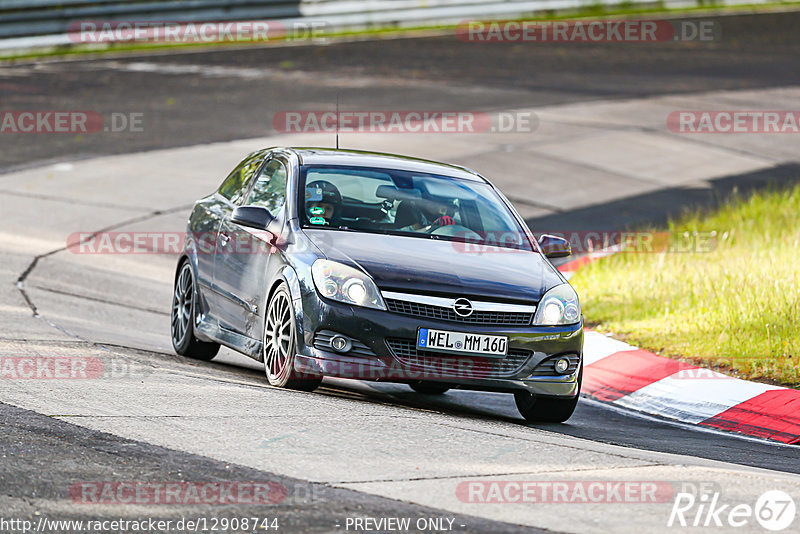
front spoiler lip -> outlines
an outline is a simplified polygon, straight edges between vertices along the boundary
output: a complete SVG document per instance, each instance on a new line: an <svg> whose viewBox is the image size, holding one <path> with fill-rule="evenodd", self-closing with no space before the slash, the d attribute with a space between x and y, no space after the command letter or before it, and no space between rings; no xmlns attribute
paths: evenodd
<svg viewBox="0 0 800 534"><path fill-rule="evenodd" d="M538 396L568 397L573 398L579 394L578 385L578 372L558 378L503 378L463 377L448 375L433 376L430 372L404 367L391 367L378 358L353 357L310 348L311 355L296 353L294 367L297 375L315 377L326 376L360 380L401 383L407 383L421 380L425 381L446 383L455 388L505 392L516 391L527 391Z"/></svg>

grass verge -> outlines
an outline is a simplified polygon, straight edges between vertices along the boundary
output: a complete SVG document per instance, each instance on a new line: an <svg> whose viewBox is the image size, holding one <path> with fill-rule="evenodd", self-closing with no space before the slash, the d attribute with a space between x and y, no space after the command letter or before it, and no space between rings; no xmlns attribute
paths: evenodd
<svg viewBox="0 0 800 534"><path fill-rule="evenodd" d="M750 379L800 387L800 217L800 185L791 190L759 192L746 199L736 196L711 213L691 213L669 223L669 240L673 248L684 249L699 235L700 240L711 237L711 252L684 252L620 253L593 263L581 269L571 281L580 295L587 322L603 332L612 333L634 344L665 356L679 358Z"/></svg>

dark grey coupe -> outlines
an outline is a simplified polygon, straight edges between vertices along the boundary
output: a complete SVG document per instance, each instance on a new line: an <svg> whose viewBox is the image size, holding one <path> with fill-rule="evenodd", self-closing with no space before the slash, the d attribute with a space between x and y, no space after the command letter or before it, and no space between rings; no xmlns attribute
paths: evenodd
<svg viewBox="0 0 800 534"><path fill-rule="evenodd" d="M394 155L313 148L270 148L247 155L214 193L196 202L189 219L186 242L176 273L171 325L173 346L179 354L200 359L213 359L222 344L263 362L270 385L311 391L327 376L406 383L421 394L441 394L453 388L514 393L519 412L530 421L564 421L570 417L578 401L582 372L583 319L577 294L547 258L569 255L568 242L546 234L537 240L505 197L483 176L462 167Z"/></svg>

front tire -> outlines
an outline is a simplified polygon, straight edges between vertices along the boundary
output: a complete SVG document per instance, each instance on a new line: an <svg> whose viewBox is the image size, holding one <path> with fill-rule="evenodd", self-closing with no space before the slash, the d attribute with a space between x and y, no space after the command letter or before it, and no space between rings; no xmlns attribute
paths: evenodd
<svg viewBox="0 0 800 534"><path fill-rule="evenodd" d="M578 376L578 392L574 398L566 398L538 397L526 391L518 391L514 393L515 401L520 414L529 422L544 422L561 423L567 421L572 415L578 403L580 394L580 388L582 381L582 367Z"/></svg>
<svg viewBox="0 0 800 534"><path fill-rule="evenodd" d="M197 298L193 272L190 263L186 260L181 266L175 281L171 318L171 337L174 350L180 355L191 358L206 361L213 359L217 354L220 348L220 344L200 341L195 335L195 328Z"/></svg>
<svg viewBox="0 0 800 534"><path fill-rule="evenodd" d="M285 284L281 283L272 295L267 310L262 347L265 371L269 384L276 387L306 391L312 391L320 385L322 378L315 376L299 376L294 369L294 364L297 346L297 331L291 297Z"/></svg>

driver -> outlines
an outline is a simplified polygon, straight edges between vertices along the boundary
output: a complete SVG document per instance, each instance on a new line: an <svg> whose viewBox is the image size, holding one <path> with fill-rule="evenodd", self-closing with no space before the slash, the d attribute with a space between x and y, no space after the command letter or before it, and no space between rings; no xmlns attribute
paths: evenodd
<svg viewBox="0 0 800 534"><path fill-rule="evenodd" d="M399 220L401 211L407 203L409 203L404 213L406 218L411 218L415 221L401 228L403 230L411 230L426 233L434 230L439 227L456 224L452 216L454 212L454 207L452 203L447 201L434 198L427 198L414 201L403 201L398 208L397 217Z"/></svg>
<svg viewBox="0 0 800 534"><path fill-rule="evenodd" d="M342 198L338 188L328 181L322 180L317 180L308 184L306 188L306 208L309 221L312 225L336 225L340 215Z"/></svg>
<svg viewBox="0 0 800 534"><path fill-rule="evenodd" d="M422 203L421 209L427 221L432 221L431 223L418 229L423 232L428 232L440 227L451 225L455 225L456 223L453 217L454 209L453 202L440 199L431 198Z"/></svg>

